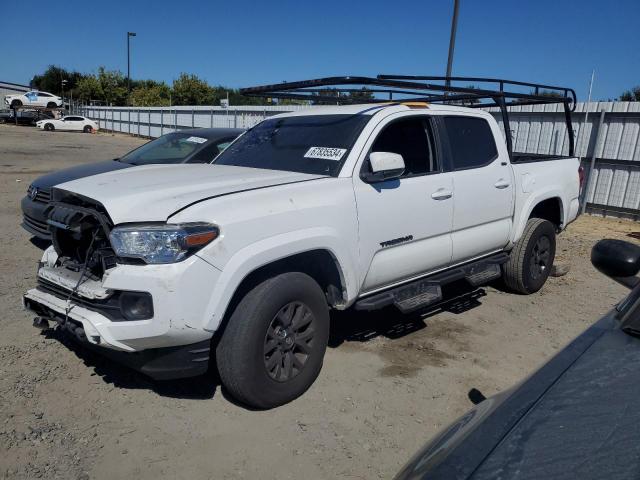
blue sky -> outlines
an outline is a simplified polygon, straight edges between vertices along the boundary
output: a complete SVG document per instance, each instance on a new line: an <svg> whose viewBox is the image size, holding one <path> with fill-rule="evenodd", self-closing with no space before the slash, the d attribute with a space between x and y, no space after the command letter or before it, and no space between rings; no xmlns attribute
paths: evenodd
<svg viewBox="0 0 640 480"><path fill-rule="evenodd" d="M453 0L337 1L193 1L141 0L93 2L70 0L55 4L17 0L2 0L3 36L0 80L24 84L51 63L85 72L95 72L100 65L126 72L126 31L135 31L139 35L132 39L132 77L171 81L182 72L195 73L211 83L234 87L333 75L372 75L380 73L445 75ZM453 75L490 76L575 87L581 100L585 100L592 67L596 70L593 98L610 99L640 82L640 0L510 0L461 0Z"/></svg>

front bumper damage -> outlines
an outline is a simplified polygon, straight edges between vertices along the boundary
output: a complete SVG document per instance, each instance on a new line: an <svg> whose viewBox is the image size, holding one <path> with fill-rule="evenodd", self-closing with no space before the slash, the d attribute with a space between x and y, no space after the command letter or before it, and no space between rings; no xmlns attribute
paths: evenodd
<svg viewBox="0 0 640 480"><path fill-rule="evenodd" d="M166 380L191 377L203 374L208 370L211 343L210 339L186 345L147 349L142 351L124 350L116 350L114 346L103 343L101 334L94 326L97 313L77 305L72 305L70 310L67 314L65 301L56 296L33 288L24 295L23 302L25 307L40 317L35 317L40 321L54 322L66 333L86 347L118 363L131 368L157 380Z"/></svg>
<svg viewBox="0 0 640 480"><path fill-rule="evenodd" d="M84 279L71 296L80 274L55 265L56 255L51 246L46 252L38 272L38 286L26 292L23 298L24 306L48 323L52 322L86 346L116 361L156 379L166 379L190 377L205 373L209 364L209 355L212 333L201 328L206 302L211 293L211 283L201 282L202 277L217 281L218 270L195 256L177 264L165 265L119 265L109 269L100 280ZM114 313L112 302L119 292L138 290L148 292L153 300L153 317L145 320L126 320Z"/></svg>

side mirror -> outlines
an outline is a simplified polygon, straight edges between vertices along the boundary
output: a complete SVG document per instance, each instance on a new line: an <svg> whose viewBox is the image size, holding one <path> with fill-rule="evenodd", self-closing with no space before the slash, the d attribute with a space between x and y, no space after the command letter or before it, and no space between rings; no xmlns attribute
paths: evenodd
<svg viewBox="0 0 640 480"><path fill-rule="evenodd" d="M596 243L592 249L591 256L591 261L594 267L604 274L617 280L624 284L633 283L637 282L620 281L621 279L637 275L640 270L640 246L625 241L612 239L605 239Z"/></svg>
<svg viewBox="0 0 640 480"><path fill-rule="evenodd" d="M370 183L379 182L398 178L404 173L405 165L402 155L390 152L372 152L369 156L369 161L371 168L371 172L362 173L361 177L365 182Z"/></svg>

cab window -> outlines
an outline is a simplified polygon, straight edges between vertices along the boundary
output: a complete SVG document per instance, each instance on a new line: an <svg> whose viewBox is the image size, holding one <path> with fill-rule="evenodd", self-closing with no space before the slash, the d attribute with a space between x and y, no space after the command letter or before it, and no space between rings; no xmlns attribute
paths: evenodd
<svg viewBox="0 0 640 480"><path fill-rule="evenodd" d="M431 126L428 118L421 116L400 119L392 122L383 129L376 139L370 152L389 152L402 155L405 165L405 170L402 177L409 177L423 175L437 171L438 169L433 146ZM364 168L370 168L369 163L365 162Z"/></svg>
<svg viewBox="0 0 640 480"><path fill-rule="evenodd" d="M447 116L443 119L448 139L449 148L454 170L477 168L490 164L498 155L493 133L489 124L486 120L478 117Z"/></svg>

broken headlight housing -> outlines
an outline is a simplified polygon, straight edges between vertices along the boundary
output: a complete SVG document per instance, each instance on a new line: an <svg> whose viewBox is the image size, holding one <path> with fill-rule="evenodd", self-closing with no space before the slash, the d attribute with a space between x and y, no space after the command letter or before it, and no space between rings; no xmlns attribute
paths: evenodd
<svg viewBox="0 0 640 480"><path fill-rule="evenodd" d="M123 258L131 258L140 259L149 264L163 264L179 262L206 245L218 237L219 231L216 226L205 223L189 223L185 224L146 224L130 225L114 228L110 234L110 242L117 256Z"/></svg>

